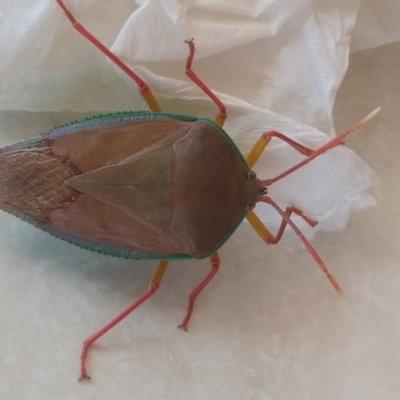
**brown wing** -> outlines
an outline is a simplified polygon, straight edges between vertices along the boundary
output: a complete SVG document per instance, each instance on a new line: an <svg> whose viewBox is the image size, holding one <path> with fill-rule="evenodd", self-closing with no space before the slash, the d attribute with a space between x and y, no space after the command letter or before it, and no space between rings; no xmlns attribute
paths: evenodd
<svg viewBox="0 0 400 400"><path fill-rule="evenodd" d="M68 180L67 184L79 191L107 203L115 206L137 219L143 219L164 229L168 229L171 221L173 212L172 205L173 180L175 165L175 153L171 145L178 135L172 135L167 139L144 151L134 154L118 163L114 163L74 177Z"/></svg>
<svg viewBox="0 0 400 400"><path fill-rule="evenodd" d="M199 120L182 129L164 135L162 140L148 146L144 149L108 165L69 179L68 184L84 194L81 199L69 208L73 210L73 216L80 215L74 227L75 232L82 228L81 221L85 221L85 227L90 226L91 236L99 234L99 226L106 226L112 235L107 236L103 229L98 240L121 247L158 254L173 254L182 253L201 258L220 246L230 235L246 212L247 201L243 187L247 179L248 169L238 156L237 151L216 126L205 120ZM85 204L84 213L76 209L87 196L104 203L88 209ZM130 237L122 238L121 232L127 232L127 225L130 230ZM95 208L103 210L94 216ZM70 222L71 214L64 218Z"/></svg>
<svg viewBox="0 0 400 400"><path fill-rule="evenodd" d="M169 229L173 214L173 179L175 163L174 143L187 134L192 124L175 120L157 120L155 121L135 122L115 127L104 127L100 129L81 131L54 139L52 146L53 152L59 156L66 157L84 173L68 179L66 184L82 193L78 200L66 207L54 210L50 216L51 230L79 240L85 244L97 244L101 247L110 247L143 253L160 254L187 254L184 240L175 236Z"/></svg>

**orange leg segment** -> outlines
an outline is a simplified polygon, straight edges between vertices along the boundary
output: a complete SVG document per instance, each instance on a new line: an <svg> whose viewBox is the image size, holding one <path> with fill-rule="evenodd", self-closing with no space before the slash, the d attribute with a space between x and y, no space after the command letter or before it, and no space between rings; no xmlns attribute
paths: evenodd
<svg viewBox="0 0 400 400"><path fill-rule="evenodd" d="M219 254L216 252L210 256L211 266L212 264L212 269L206 277L193 291L190 295L189 298L188 310L186 315L182 323L179 327L187 331L187 326L190 320L193 310L195 301L198 296L205 287L212 279L218 271L220 264Z"/></svg>
<svg viewBox="0 0 400 400"><path fill-rule="evenodd" d="M75 29L93 44L104 54L112 61L121 69L132 79L134 80L137 85L142 96L152 112L160 112L161 109L149 88L148 85L121 60L106 47L77 21L73 15L67 8L62 0L56 0L59 5L65 13L67 17L70 21Z"/></svg>
<svg viewBox="0 0 400 400"><path fill-rule="evenodd" d="M138 307L154 294L158 289L165 273L169 261L161 261L154 275L149 288L147 292L112 320L106 325L83 342L83 345L81 355L81 373L80 380L86 379L90 379L86 369L86 362L87 354L88 350L92 344L109 331L130 314Z"/></svg>

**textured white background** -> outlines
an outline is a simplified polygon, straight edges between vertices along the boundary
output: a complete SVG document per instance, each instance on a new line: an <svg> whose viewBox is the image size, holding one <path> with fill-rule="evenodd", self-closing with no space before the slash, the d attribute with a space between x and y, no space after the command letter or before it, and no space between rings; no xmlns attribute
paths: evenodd
<svg viewBox="0 0 400 400"><path fill-rule="evenodd" d="M399 286L399 200L398 177L400 173L397 105L400 98L400 89L397 78L400 64L400 44L393 44L356 53L350 57L350 66L337 98L334 112L337 131L344 129L379 104L383 113L346 143L379 174L378 206L352 216L346 229L339 233L320 233L313 242L346 292L349 308L343 306L306 251L291 253L280 247L267 247L248 226L242 225L221 251L222 267L220 273L200 298L188 334L175 328L185 314L187 294L209 270L208 261L172 262L162 287L155 297L95 346L89 356L88 368L93 377L91 382L77 384L81 341L111 318L145 290L152 274L154 263L114 259L84 251L43 233L6 214L1 214L0 261L0 394L6 399L126 399L137 398L156 399L219 398L242 399L355 399L400 398L398 359L400 355ZM127 86L89 45L72 55L82 39L73 33L51 2L37 2L48 15L31 13L22 5L14 15L25 23L26 30L12 32L13 25L3 18L0 27L8 32L0 50L8 70L2 70L0 103L3 110L0 114L1 143L5 145L76 118L77 113L63 112L32 113L18 110L45 111L96 111L129 109L142 106L131 85ZM247 38L245 29L230 39L237 45L236 71L223 75L235 61L215 34L216 48L199 52L198 73L209 77L212 87L230 96L226 98L233 108L233 122L227 125L227 131L240 132L249 125L249 136L235 135L243 149L270 124L290 134L313 132L306 124L331 131L331 107L340 75L327 87L321 85L316 73L320 64L307 49L299 63L287 62L287 71L275 71L268 79L274 102L260 89L262 80L243 77L251 61L250 71L268 76L269 68L259 62L278 55L261 53L254 37L237 44L238 36ZM213 107L191 92L190 85L173 86L171 82L157 79L159 64L147 61L143 65L154 73L147 73L166 110L213 116ZM42 50L17 63L13 61L11 50L5 47L14 39L14 49L27 42L31 48L43 45L33 36L41 22L53 23L61 52L48 54L53 79L41 76ZM272 35L265 20L260 25L261 37L278 37L273 28L293 27L297 18L305 18L304 9L316 11L326 2L305 2L285 18L276 18L280 10L270 9ZM135 7L123 2L107 11L86 2L88 11L81 20L89 23L96 12L122 24ZM350 33L351 24L337 25L338 18L349 23L358 6L357 2L335 14L332 8L324 8L326 17L337 19L331 26L322 22L318 27ZM294 100L291 81L303 82L302 75L292 70L315 63L314 81L306 82L302 97ZM164 65L176 80L185 56L177 47L176 55ZM359 39L363 28L362 23L353 36L354 49L370 47ZM92 28L104 39L116 37L114 32L107 32L107 24L96 28ZM202 23L210 30L216 20L207 26L206 21L219 13L204 12ZM257 20L257 10L240 9L238 14L248 12L247 18ZM67 83L70 93L64 91L69 76L71 70L75 83ZM396 37L388 34L388 38L374 45L395 41ZM91 71L97 63L106 76ZM324 195L327 183L316 177ZM311 99L322 99L323 107L317 108ZM144 51L149 43L138 33ZM41 32L41 40L54 38ZM244 86L251 97L242 96ZM224 50L221 60L214 54ZM276 148L270 155L280 158ZM65 69L60 71L60 55ZM264 2L270 7L278 3ZM363 13L369 15L364 4Z"/></svg>

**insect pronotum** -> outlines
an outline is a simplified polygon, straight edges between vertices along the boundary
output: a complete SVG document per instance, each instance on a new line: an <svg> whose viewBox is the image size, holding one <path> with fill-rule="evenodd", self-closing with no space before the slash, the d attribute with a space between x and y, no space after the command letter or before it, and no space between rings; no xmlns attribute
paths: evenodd
<svg viewBox="0 0 400 400"><path fill-rule="evenodd" d="M83 342L81 357L81 379L89 378L86 368L86 358L90 346L149 298L158 290L170 259L210 258L211 271L190 295L187 313L180 326L186 330L190 320L196 298L216 274L220 264L218 250L245 218L267 244L278 244L287 225L295 231L338 293L343 293L318 254L289 217L294 212L312 226L317 224L295 207L280 208L267 194L268 187L327 151L342 143L345 137L360 127L377 113L379 108L345 132L316 150L308 148L276 131L264 132L245 159L222 127L227 116L225 106L197 76L192 69L195 48L193 40L187 42L190 51L186 64L186 75L209 96L219 109L215 121L197 117L163 113L146 83L84 28L74 17L61 0L56 0L77 31L90 41L135 81L151 112L133 112L96 117L64 126L0 150L0 208L54 235L84 247L104 253L138 259L158 259L159 263L147 292L106 325ZM258 179L251 169L273 137L282 140L305 156L304 160L272 179ZM257 202L269 203L283 218L277 234L273 236L252 210ZM25 189L28 184L31 189L28 194Z"/></svg>

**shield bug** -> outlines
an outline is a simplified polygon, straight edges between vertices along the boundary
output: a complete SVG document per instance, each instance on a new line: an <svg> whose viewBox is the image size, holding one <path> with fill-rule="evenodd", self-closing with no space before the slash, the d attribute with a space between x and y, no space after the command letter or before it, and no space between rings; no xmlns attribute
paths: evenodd
<svg viewBox="0 0 400 400"><path fill-rule="evenodd" d="M147 85L125 64L113 54L78 22L61 0L57 1L74 28L97 47L136 82L143 97L151 111L110 114L72 123L0 150L0 208L11 213L43 230L73 243L98 252L130 258L160 260L157 269L146 293L101 329L84 341L81 356L81 379L87 378L86 359L89 347L156 292L165 273L169 260L208 257L211 263L211 271L190 295L187 313L180 327L186 330L191 316L196 298L216 274L220 264L218 251L245 217L267 244L277 244L288 224L296 232L337 292L341 295L341 289L317 253L290 218L294 212L312 226L317 224L293 206L282 210L267 194L268 187L327 151L342 143L345 137L357 129L375 114L376 110L353 127L316 150L308 148L278 132L272 131L263 134L245 159L223 128L227 113L223 104L192 70L195 49L193 41L188 41L189 53L186 64L186 75L206 93L219 109L215 121L197 117L163 113ZM304 160L272 179L259 179L251 169L273 137L283 141L305 156ZM252 210L258 202L269 203L282 217L282 225L275 236L266 228Z"/></svg>

